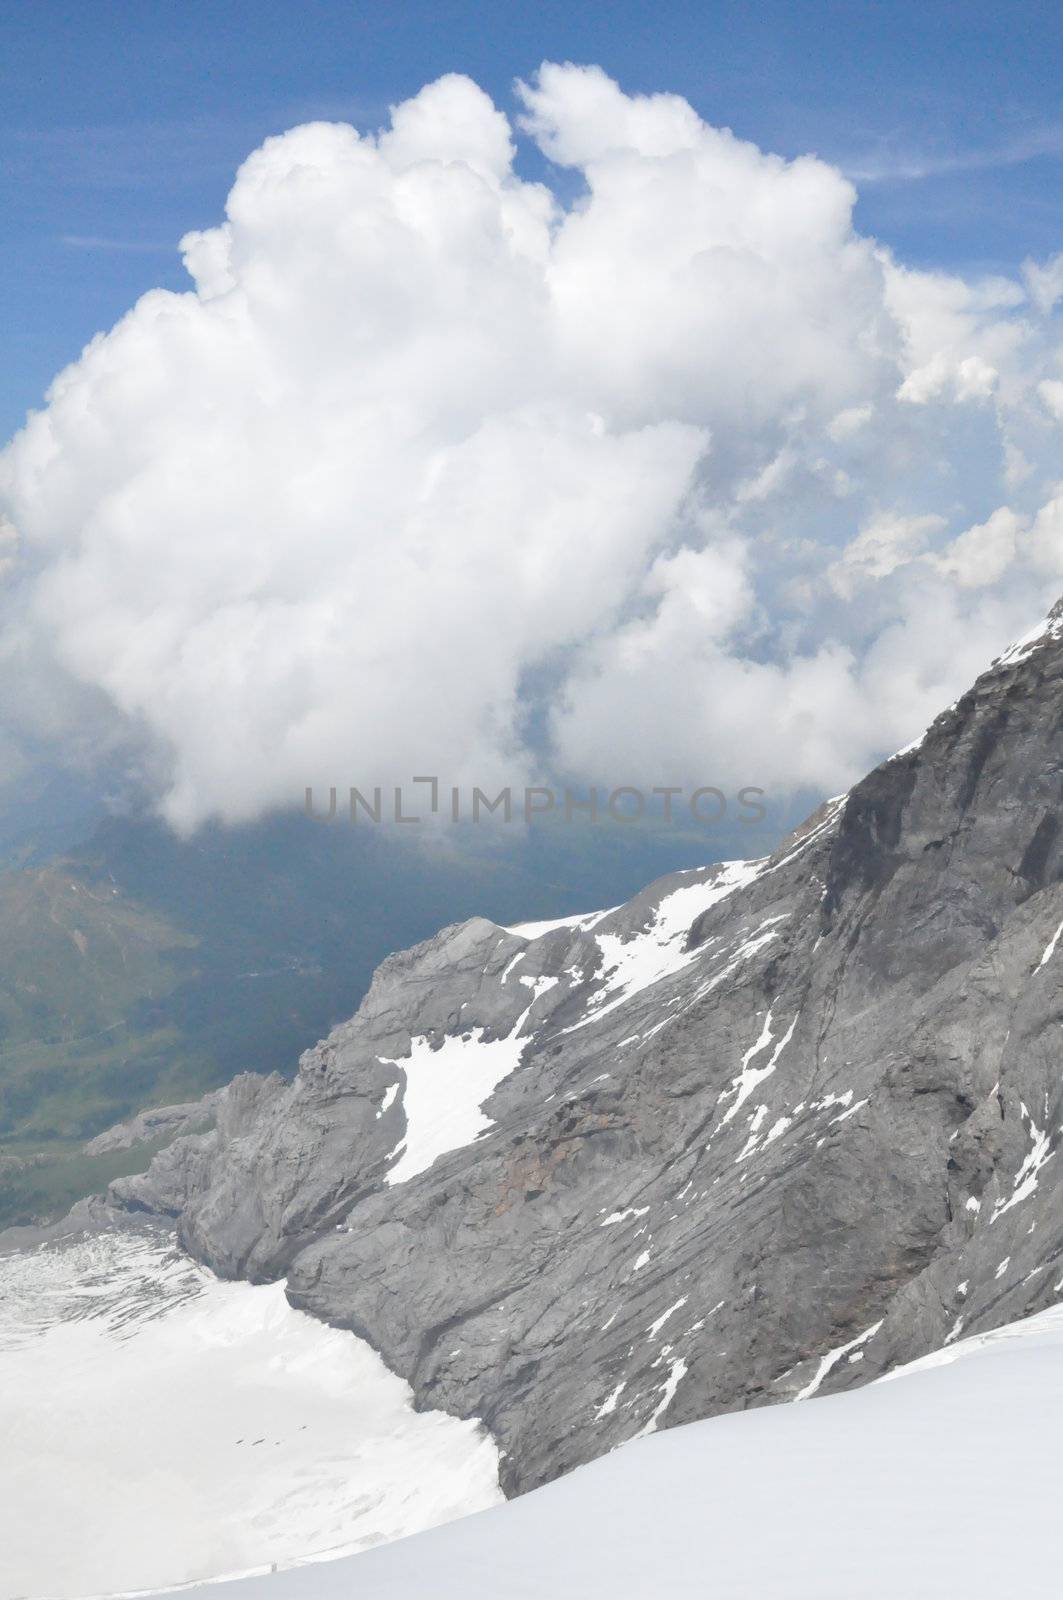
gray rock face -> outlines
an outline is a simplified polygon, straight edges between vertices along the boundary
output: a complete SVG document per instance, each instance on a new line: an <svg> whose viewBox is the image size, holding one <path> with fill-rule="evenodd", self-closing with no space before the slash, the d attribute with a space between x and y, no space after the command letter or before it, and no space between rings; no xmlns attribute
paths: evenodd
<svg viewBox="0 0 1063 1600"><path fill-rule="evenodd" d="M214 1121L215 1109L221 1091L213 1091L193 1102L150 1108L98 1134L83 1146L84 1154L91 1157L128 1149L162 1139L171 1139L187 1133L204 1130Z"/></svg>
<svg viewBox="0 0 1063 1600"><path fill-rule="evenodd" d="M769 859L673 875L613 912L538 932L471 920L383 964L359 1013L303 1057L295 1083L242 1077L222 1096L213 1132L175 1142L143 1175L112 1186L112 1205L176 1218L187 1247L225 1275L286 1276L293 1303L369 1339L413 1386L420 1404L482 1418L504 1448L506 1491L530 1488L652 1427L853 1384L948 1341L1042 1309L1063 1291L1063 1188L1057 1182L1063 1087L1063 607L1041 633L999 661L922 739L820 812Z"/></svg>

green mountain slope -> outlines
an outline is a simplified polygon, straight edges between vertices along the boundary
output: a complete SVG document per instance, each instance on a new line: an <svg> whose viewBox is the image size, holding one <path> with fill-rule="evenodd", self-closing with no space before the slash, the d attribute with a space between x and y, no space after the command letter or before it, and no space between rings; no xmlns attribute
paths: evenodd
<svg viewBox="0 0 1063 1600"><path fill-rule="evenodd" d="M65 863L0 877L0 925L3 953L0 975L0 1138L81 1139L131 1104L162 1086L176 1039L173 1025L152 1025L149 1012L187 979L187 959L198 941L150 909L133 903L114 885L94 883Z"/></svg>

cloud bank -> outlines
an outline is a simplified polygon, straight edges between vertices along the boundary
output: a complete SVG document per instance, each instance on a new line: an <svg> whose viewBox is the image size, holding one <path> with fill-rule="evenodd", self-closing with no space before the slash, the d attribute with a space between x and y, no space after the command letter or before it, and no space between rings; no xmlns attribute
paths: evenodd
<svg viewBox="0 0 1063 1600"><path fill-rule="evenodd" d="M397 108L378 134L319 122L269 140L240 167L220 225L181 241L192 290L150 293L66 370L0 458L0 677L9 730L133 768L175 827L246 819L300 800L305 785L393 783L424 771L484 787L552 774L583 783L719 782L836 789L915 733L1063 588L1063 342L1052 320L1063 282L1063 256L985 282L910 270L853 227L854 188L839 171L812 157L787 162L706 123L679 97L628 97L599 68L548 65L518 90L511 120L468 78L448 75ZM520 175L521 149L545 156L552 187Z"/></svg>

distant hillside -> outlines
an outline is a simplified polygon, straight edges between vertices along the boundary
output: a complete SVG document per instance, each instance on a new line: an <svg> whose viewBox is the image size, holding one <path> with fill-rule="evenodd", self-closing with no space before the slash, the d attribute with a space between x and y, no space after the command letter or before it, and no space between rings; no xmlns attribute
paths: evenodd
<svg viewBox="0 0 1063 1600"><path fill-rule="evenodd" d="M466 832L456 853L410 848L375 829L313 823L296 814L242 829L209 829L184 842L153 821L106 820L87 843L55 854L53 828L23 833L0 877L0 1227L61 1213L73 1200L144 1164L146 1149L86 1156L83 1142L143 1107L193 1099L243 1070L292 1072L300 1054L357 1006L375 967L389 952L426 936L441 925L479 912L503 920L557 915L630 893L648 873L714 856L724 845L715 833L633 837L630 829L566 828L501 841L486 827Z"/></svg>

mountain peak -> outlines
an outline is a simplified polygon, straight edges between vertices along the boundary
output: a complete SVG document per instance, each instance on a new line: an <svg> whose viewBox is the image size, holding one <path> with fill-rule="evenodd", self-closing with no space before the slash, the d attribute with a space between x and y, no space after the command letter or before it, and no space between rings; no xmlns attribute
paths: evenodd
<svg viewBox="0 0 1063 1600"><path fill-rule="evenodd" d="M1044 619L1011 646L994 662L994 666L1011 665L1025 659L1028 654L1048 643L1057 641L1063 637L1063 596L1061 596Z"/></svg>

